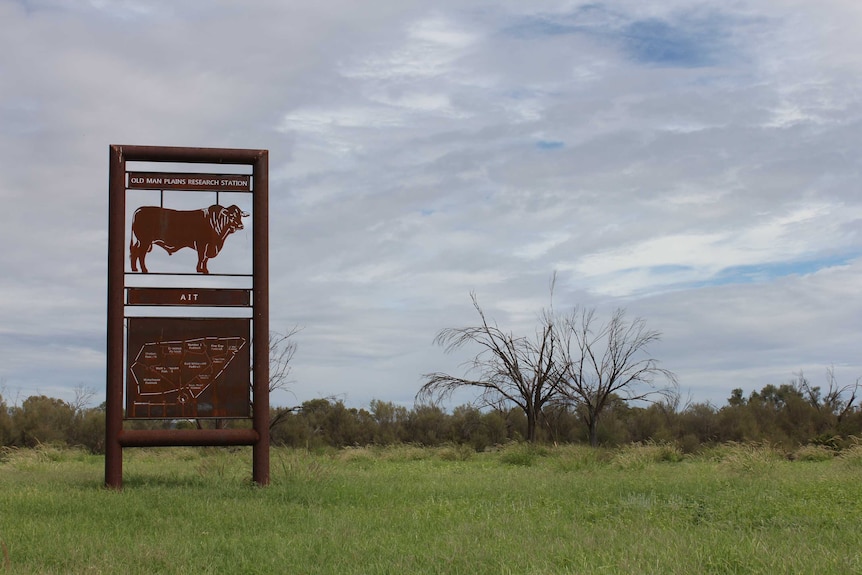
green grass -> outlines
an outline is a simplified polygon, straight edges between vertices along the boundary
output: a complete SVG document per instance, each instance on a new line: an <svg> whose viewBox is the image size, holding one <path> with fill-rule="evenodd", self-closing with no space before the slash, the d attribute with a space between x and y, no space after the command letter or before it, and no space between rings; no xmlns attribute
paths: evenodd
<svg viewBox="0 0 862 575"><path fill-rule="evenodd" d="M410 446L319 452L275 449L272 453L272 485L261 489L250 484L251 454L248 449L186 448L124 451L124 491L103 489L103 458L81 452L46 448L0 453L0 573L399 573L657 573L862 573L862 452L835 457L805 456L792 461L766 446L723 446L692 458L669 446L650 444L605 451L575 446L554 448L513 445L491 453L474 453L459 447L424 449Z"/></svg>

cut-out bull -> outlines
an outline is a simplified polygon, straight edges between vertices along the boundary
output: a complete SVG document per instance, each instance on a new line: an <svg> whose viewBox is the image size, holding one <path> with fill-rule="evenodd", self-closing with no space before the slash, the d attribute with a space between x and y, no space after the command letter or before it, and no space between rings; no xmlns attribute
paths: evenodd
<svg viewBox="0 0 862 575"><path fill-rule="evenodd" d="M157 206L142 206L135 211L131 227L130 258L132 271L138 271L138 262L142 273L149 273L145 263L146 254L151 251L154 244L166 250L169 255L183 248L188 247L196 250L198 257L196 272L208 275L207 260L216 257L223 247L226 237L235 231L243 229L242 217L250 216L235 205L226 208L217 204L203 209L183 211L164 208Z"/></svg>

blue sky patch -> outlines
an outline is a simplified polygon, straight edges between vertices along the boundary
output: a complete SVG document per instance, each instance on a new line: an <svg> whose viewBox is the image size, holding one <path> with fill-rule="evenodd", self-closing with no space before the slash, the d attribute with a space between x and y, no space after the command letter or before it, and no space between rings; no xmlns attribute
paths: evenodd
<svg viewBox="0 0 862 575"><path fill-rule="evenodd" d="M651 272L660 273L658 274L667 273L674 273L688 271L692 269L692 266L682 265L674 265L668 264L666 265L653 266L649 268Z"/></svg>
<svg viewBox="0 0 862 575"><path fill-rule="evenodd" d="M700 67L715 64L718 59L722 35L713 23L683 20L674 24L660 20L651 19L633 22L622 31L622 39L625 50L635 61L646 64L683 67Z"/></svg>
<svg viewBox="0 0 862 575"><path fill-rule="evenodd" d="M581 34L618 45L629 58L641 64L675 67L702 67L716 64L732 49L728 41L732 22L726 17L718 13L679 14L667 19L654 19L632 20L602 4L589 4L566 14L536 15L523 18L504 31L519 38L532 39L539 37Z"/></svg>
<svg viewBox="0 0 862 575"><path fill-rule="evenodd" d="M533 15L522 18L504 31L516 37L531 38L543 36L554 36L575 34L580 33L593 34L617 28L621 15L610 10L601 4L589 4L580 7L566 14Z"/></svg>
<svg viewBox="0 0 862 575"><path fill-rule="evenodd" d="M736 266L727 268L715 277L709 280L697 283L692 287L704 287L737 284L749 284L760 283L788 276L800 276L810 274L824 269L848 264L855 257L851 255L844 255L827 258L789 262L779 262L755 265Z"/></svg>
<svg viewBox="0 0 862 575"><path fill-rule="evenodd" d="M564 148L565 144L561 141L557 141L539 140L535 145L537 149L544 150L556 150Z"/></svg>

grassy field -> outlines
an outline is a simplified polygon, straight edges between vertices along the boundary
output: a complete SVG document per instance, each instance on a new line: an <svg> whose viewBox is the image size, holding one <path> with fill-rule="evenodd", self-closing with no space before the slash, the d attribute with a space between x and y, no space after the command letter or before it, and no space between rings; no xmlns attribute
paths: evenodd
<svg viewBox="0 0 862 575"><path fill-rule="evenodd" d="M355 449L318 453L275 449L272 454L272 485L262 489L250 485L251 451L222 448L125 450L124 491L102 489L103 458L81 452L48 448L0 452L0 573L341 573L525 573L685 573L862 573L862 446L836 457L815 449L801 450L793 461L765 446L723 446L694 457L684 457L669 446L649 445L597 451L584 447L535 448L516 444L493 452L479 454L458 447Z"/></svg>

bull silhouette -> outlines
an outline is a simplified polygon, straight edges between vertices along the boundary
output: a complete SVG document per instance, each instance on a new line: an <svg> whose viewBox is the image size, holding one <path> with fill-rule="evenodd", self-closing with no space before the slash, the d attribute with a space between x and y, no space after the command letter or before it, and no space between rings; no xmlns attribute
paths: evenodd
<svg viewBox="0 0 862 575"><path fill-rule="evenodd" d="M235 231L243 229L242 217L250 216L235 205L226 208L216 204L207 208L184 211L168 209L157 206L142 206L135 211L131 227L130 258L132 271L138 271L138 262L142 273L149 273L145 263L146 254L152 250L153 244L162 247L170 255L183 248L188 247L196 250L198 257L196 272L208 275L207 260L216 257L223 247L226 237Z"/></svg>

